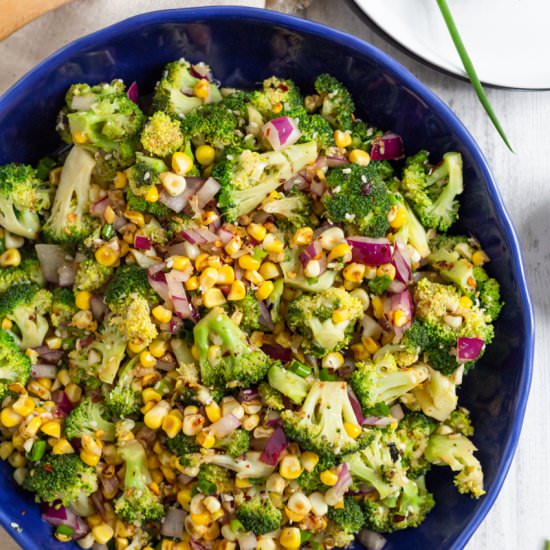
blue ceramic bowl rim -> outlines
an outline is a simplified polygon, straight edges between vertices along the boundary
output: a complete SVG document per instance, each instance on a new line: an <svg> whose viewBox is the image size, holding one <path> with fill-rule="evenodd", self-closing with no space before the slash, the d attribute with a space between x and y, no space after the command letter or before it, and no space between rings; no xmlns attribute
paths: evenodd
<svg viewBox="0 0 550 550"><path fill-rule="evenodd" d="M20 91L30 86L39 79L41 74L64 62L77 52L139 26L157 24L170 20L185 22L198 19L244 18L279 25L300 33L304 32L328 39L338 45L346 46L372 59L396 76L398 80L415 91L418 97L443 118L457 136L469 150L475 162L479 167L487 184L489 195L503 223L505 236L512 254L512 267L523 307L522 313L527 337L526 350L519 390L517 413L512 433L505 447L502 466L489 492L485 495L481 506L458 537L452 548L458 550L465 546L492 507L501 489L513 459L522 427L532 378L534 345L534 316L523 264L520 244L512 222L503 202L487 162L477 143L456 115L439 97L416 78L409 70L379 49L360 39L322 24L264 9L232 6L159 10L137 15L87 35L68 44L43 60L20 79L0 97L0 111L10 108L10 104L17 98ZM26 537L9 528L11 520L3 508L0 512L0 523L22 546L27 542Z"/></svg>

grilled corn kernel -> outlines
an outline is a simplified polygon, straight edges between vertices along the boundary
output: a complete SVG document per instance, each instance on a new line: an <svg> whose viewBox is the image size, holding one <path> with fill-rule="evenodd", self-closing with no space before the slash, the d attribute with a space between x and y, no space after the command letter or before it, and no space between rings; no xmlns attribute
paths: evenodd
<svg viewBox="0 0 550 550"><path fill-rule="evenodd" d="M76 294L75 299L75 303L78 308L82 310L89 310L91 302L92 294L87 291L81 291Z"/></svg>
<svg viewBox="0 0 550 550"><path fill-rule="evenodd" d="M350 423L348 422L344 422L344 428L346 432L351 438L356 439L358 438L361 433L361 427L357 424Z"/></svg>
<svg viewBox="0 0 550 550"><path fill-rule="evenodd" d="M167 193L171 196L175 196L179 195L184 192L187 186L187 182L183 176L169 171L167 172L162 172L159 176L160 181L163 187Z"/></svg>
<svg viewBox="0 0 550 550"><path fill-rule="evenodd" d="M0 255L0 267L16 267L20 265L21 261L21 255L18 249L14 248L10 248Z"/></svg>
<svg viewBox="0 0 550 550"><path fill-rule="evenodd" d="M202 78L195 84L194 89L194 95L199 98L204 99L208 98L210 87L209 83L207 79Z"/></svg>
<svg viewBox="0 0 550 550"><path fill-rule="evenodd" d="M56 455L69 454L74 453L74 450L70 443L64 438L58 440L52 447L52 454Z"/></svg>
<svg viewBox="0 0 550 550"><path fill-rule="evenodd" d="M238 301L244 299L246 295L246 288L244 284L241 280L236 280L231 284L231 288L227 298L228 301Z"/></svg>
<svg viewBox="0 0 550 550"><path fill-rule="evenodd" d="M169 438L174 438L177 434L181 432L182 426L182 419L175 414L170 413L163 419L162 424L162 428Z"/></svg>
<svg viewBox="0 0 550 550"><path fill-rule="evenodd" d="M172 311L168 309L161 305L155 306L152 311L152 314L155 319L164 324L169 322L172 318Z"/></svg>
<svg viewBox="0 0 550 550"><path fill-rule="evenodd" d="M95 255L96 261L103 266L110 267L116 264L119 259L119 255L111 246L104 245L96 250Z"/></svg>
<svg viewBox="0 0 550 550"><path fill-rule="evenodd" d="M333 322L333 323L337 324L348 320L351 318L351 313L349 310L342 308L337 308L332 314L331 318Z"/></svg>
<svg viewBox="0 0 550 550"><path fill-rule="evenodd" d="M280 275L280 271L276 264L272 262L268 261L264 261L258 270L260 274L264 280L277 279Z"/></svg>
<svg viewBox="0 0 550 550"><path fill-rule="evenodd" d="M0 417L0 422L3 426L7 428L11 428L16 426L20 424L23 419L23 417L17 413L11 407L7 407L1 410Z"/></svg>
<svg viewBox="0 0 550 550"><path fill-rule="evenodd" d="M198 434L202 429L205 423L205 417L200 414L188 414L184 416L182 430L184 434L190 436L194 436Z"/></svg>
<svg viewBox="0 0 550 550"><path fill-rule="evenodd" d="M324 356L322 362L322 366L326 368L333 369L335 370L341 367L344 363L344 359L343 355L339 352L331 352Z"/></svg>
<svg viewBox="0 0 550 550"><path fill-rule="evenodd" d="M382 277L387 276L390 280L394 280L396 275L396 271L395 267L391 264L387 263L389 264L384 264L379 266L377 269L376 273L377 277Z"/></svg>
<svg viewBox="0 0 550 550"><path fill-rule="evenodd" d="M200 287L203 291L213 287L217 283L218 279L218 270L212 267L208 267L204 269L199 277Z"/></svg>
<svg viewBox="0 0 550 550"><path fill-rule="evenodd" d="M114 531L112 527L107 523L102 523L92 528L92 533L95 540L98 544L106 544L112 539L114 535Z"/></svg>
<svg viewBox="0 0 550 550"><path fill-rule="evenodd" d="M226 303L226 299L222 291L218 288L210 288L203 294L203 305L210 309L222 305Z"/></svg>
<svg viewBox="0 0 550 550"><path fill-rule="evenodd" d="M205 512L197 513L191 513L190 516L192 522L196 525L208 525L211 521L211 516L208 512L204 511Z"/></svg>
<svg viewBox="0 0 550 550"><path fill-rule="evenodd" d="M53 420L45 423L39 429L48 436L56 438L60 438L61 434L61 427L58 421Z"/></svg>
<svg viewBox="0 0 550 550"><path fill-rule="evenodd" d="M108 205L105 210L103 214L103 217L105 221L109 224L113 224L116 218L116 214L112 207Z"/></svg>
<svg viewBox="0 0 550 550"><path fill-rule="evenodd" d="M463 308L467 309L471 309L473 305L473 301L467 296L462 296L459 300L459 305Z"/></svg>
<svg viewBox="0 0 550 550"><path fill-rule="evenodd" d="M343 276L346 281L357 283L360 283L363 279L365 275L365 265L357 263L350 263L344 268L343 272Z"/></svg>
<svg viewBox="0 0 550 550"><path fill-rule="evenodd" d="M341 259L346 263L352 260L352 253L350 245L346 243L340 243L335 246L330 252L327 258L329 262L333 261L337 259Z"/></svg>
<svg viewBox="0 0 550 550"><path fill-rule="evenodd" d="M124 214L124 215L128 220L134 224L139 227L143 227L145 224L145 220L143 215L141 212L126 210Z"/></svg>
<svg viewBox="0 0 550 550"><path fill-rule="evenodd" d="M247 488L252 486L251 482L247 479L243 478L236 478L235 481L235 487L238 488Z"/></svg>
<svg viewBox="0 0 550 550"><path fill-rule="evenodd" d="M378 343L371 337L366 337L362 339L362 342L368 352L368 353L373 354L377 352L380 347Z"/></svg>
<svg viewBox="0 0 550 550"><path fill-rule="evenodd" d="M390 221L390 226L394 229L398 229L402 227L406 221L407 217L406 210L402 207L397 207L394 212L391 220Z"/></svg>
<svg viewBox="0 0 550 550"><path fill-rule="evenodd" d="M177 500L180 505L184 510L189 511L190 504L192 497L192 492L191 488L185 488L178 491L177 496Z"/></svg>
<svg viewBox="0 0 550 550"><path fill-rule="evenodd" d="M305 227L297 230L294 234L291 239L291 245L295 247L298 246L306 246L310 244L313 240L314 233L312 227Z"/></svg>
<svg viewBox="0 0 550 550"><path fill-rule="evenodd" d="M286 515L289 520L295 523L298 523L304 520L305 516L305 514L295 512L292 510L287 506L285 506L284 510Z"/></svg>
<svg viewBox="0 0 550 550"><path fill-rule="evenodd" d="M221 418L221 410L218 404L214 401L213 400L210 404L206 405L205 410L207 416L210 422L214 423L215 422Z"/></svg>
<svg viewBox="0 0 550 550"><path fill-rule="evenodd" d="M409 319L406 313L399 309L393 313L393 324L398 328L402 327L408 323Z"/></svg>
<svg viewBox="0 0 550 550"><path fill-rule="evenodd" d="M209 145L203 144L198 147L195 151L195 157L198 163L204 166L207 166L213 163L215 159L215 149Z"/></svg>
<svg viewBox="0 0 550 550"><path fill-rule="evenodd" d="M198 277L194 276L192 276L186 281L185 286L187 290L197 290L199 287L199 281Z"/></svg>
<svg viewBox="0 0 550 550"><path fill-rule="evenodd" d="M171 164L173 171L178 175L183 176L187 174L193 167L193 160L188 154L181 152L177 152L172 155Z"/></svg>
<svg viewBox="0 0 550 550"><path fill-rule="evenodd" d="M245 254L238 259L238 263L241 268L245 270L259 270L261 263L261 261L254 258L250 254Z"/></svg>
<svg viewBox="0 0 550 550"><path fill-rule="evenodd" d="M310 451L306 451L301 454L300 459L302 465L304 469L308 472L312 472L318 463L319 461L319 457L317 454Z"/></svg>
<svg viewBox="0 0 550 550"><path fill-rule="evenodd" d="M279 543L285 548L291 550L295 550L300 548L301 542L301 533L299 527L286 527L282 529L279 538Z"/></svg>
<svg viewBox="0 0 550 550"><path fill-rule="evenodd" d="M349 157L349 161L356 164L363 166L367 166L370 162L370 157L369 153L363 150L355 149L350 152Z"/></svg>
<svg viewBox="0 0 550 550"><path fill-rule="evenodd" d="M299 460L297 456L293 455L286 455L281 461L279 467L279 472L282 477L289 480L297 479L301 474L303 470Z"/></svg>
<svg viewBox="0 0 550 550"><path fill-rule="evenodd" d="M146 413L144 417L144 422L147 427L153 430L156 430L160 428L164 419L168 414L170 410L170 404L166 401L162 400Z"/></svg>
<svg viewBox="0 0 550 550"><path fill-rule="evenodd" d="M1 443L0 444L0 459L3 460L7 460L14 450L14 445L9 441L5 441Z"/></svg>
<svg viewBox="0 0 550 550"><path fill-rule="evenodd" d="M484 264L488 261L489 261L489 257L481 250L476 250L472 255L472 263L476 266L480 266Z"/></svg>
<svg viewBox="0 0 550 550"><path fill-rule="evenodd" d="M351 346L351 351L353 352L354 356L354 360L357 361L365 360L369 358L370 354L362 343L356 343Z"/></svg>
<svg viewBox="0 0 550 550"><path fill-rule="evenodd" d="M331 486L335 485L338 480L338 476L334 471L330 470L326 470L322 472L321 471L320 478L321 481L324 485Z"/></svg>
<svg viewBox="0 0 550 550"><path fill-rule="evenodd" d="M39 429L42 424L42 418L35 416L28 421L23 431L23 435L28 438L35 436Z"/></svg>
<svg viewBox="0 0 550 550"><path fill-rule="evenodd" d="M81 460L86 464L90 466L95 467L98 463L101 457L97 455L88 451L82 450L81 450L79 455Z"/></svg>
<svg viewBox="0 0 550 550"><path fill-rule="evenodd" d="M10 464L13 468L22 468L26 463L26 459L24 455L20 453L12 453L8 459L8 460Z"/></svg>
<svg viewBox="0 0 550 550"><path fill-rule="evenodd" d="M151 388L147 388L142 391L142 398L144 403L146 404L150 402L158 403L158 402L162 400L162 397L155 389Z"/></svg>
<svg viewBox="0 0 550 550"><path fill-rule="evenodd" d="M273 473L267 478L266 483L266 490L272 493L282 494L285 489L287 485L287 481L283 477L277 473Z"/></svg>
<svg viewBox="0 0 550 550"><path fill-rule="evenodd" d="M210 225L210 224L215 222L219 219L219 215L214 211L210 210L211 211L206 211L202 214L201 219L202 224L205 225Z"/></svg>
<svg viewBox="0 0 550 550"><path fill-rule="evenodd" d="M260 418L258 414L252 414L243 420L242 425L243 429L247 431L251 431L255 429L259 424L260 422Z"/></svg>
<svg viewBox="0 0 550 550"><path fill-rule="evenodd" d="M19 415L23 417L27 416L33 412L35 408L35 402L29 397L25 395L21 395L17 400L12 406L13 410Z"/></svg>
<svg viewBox="0 0 550 550"><path fill-rule="evenodd" d="M351 133L339 130L334 131L334 140L337 147L344 148L348 147L352 142Z"/></svg>
<svg viewBox="0 0 550 550"><path fill-rule="evenodd" d="M140 340L136 339L131 341L127 344L128 350L134 354L137 354L146 349L146 344Z"/></svg>
<svg viewBox="0 0 550 550"><path fill-rule="evenodd" d="M242 245L242 240L240 236L236 235L236 236L232 237L225 246L224 249L227 254L231 256L232 255L239 251Z"/></svg>
<svg viewBox="0 0 550 550"><path fill-rule="evenodd" d="M274 104L272 108L272 112L276 114L280 113L283 109L283 104L280 102L278 102Z"/></svg>
<svg viewBox="0 0 550 550"><path fill-rule="evenodd" d="M271 233L267 235L263 241L262 246L264 250L270 253L279 253L284 251L284 242L277 238L274 234Z"/></svg>
<svg viewBox="0 0 550 550"><path fill-rule="evenodd" d="M221 267L218 271L217 276L217 284L222 285L228 285L232 284L235 280L235 274L234 270L232 266L226 264Z"/></svg>
<svg viewBox="0 0 550 550"><path fill-rule="evenodd" d="M154 203L158 201L159 199L159 194L158 189L156 185L153 185L147 192L144 197L146 201L150 203Z"/></svg>
<svg viewBox="0 0 550 550"><path fill-rule="evenodd" d="M11 320L7 318L2 319L1 328L5 330L9 330L12 328L13 324Z"/></svg>
<svg viewBox="0 0 550 550"><path fill-rule="evenodd" d="M27 389L29 393L36 395L43 400L51 400L51 393L48 388L47 388L36 380L33 380L27 384Z"/></svg>
<svg viewBox="0 0 550 550"><path fill-rule="evenodd" d="M58 337L51 337L53 338L49 338L45 341L48 348L52 350L56 349L60 349L62 345L62 339Z"/></svg>
<svg viewBox="0 0 550 550"><path fill-rule="evenodd" d="M155 357L147 350L145 350L140 353L139 357L140 363L143 367L148 368L153 368L155 365L157 361Z"/></svg>
<svg viewBox="0 0 550 550"><path fill-rule="evenodd" d="M256 270L247 270L246 272L245 270L244 278L250 282L252 284L256 286L260 286L264 281L262 277L258 271Z"/></svg>
<svg viewBox="0 0 550 550"><path fill-rule="evenodd" d="M122 189L126 186L127 182L127 176L125 172L123 172L119 171L114 178L114 187L117 189Z"/></svg>
<svg viewBox="0 0 550 550"><path fill-rule="evenodd" d="M261 301L267 299L272 293L274 289L274 283L271 281L266 281L262 283L260 287L256 290L255 295L256 298Z"/></svg>
<svg viewBox="0 0 550 550"><path fill-rule="evenodd" d="M103 447L101 441L85 433L81 438L82 449L92 454L99 456L101 456Z"/></svg>
<svg viewBox="0 0 550 550"><path fill-rule="evenodd" d="M196 440L199 445L205 449L209 449L213 447L216 442L215 437L208 431L203 430L196 435Z"/></svg>
<svg viewBox="0 0 550 550"><path fill-rule="evenodd" d="M206 497L205 497L202 503L204 507L208 510L209 513L214 514L218 512L221 508L221 506L220 502L217 497L212 496L208 496Z"/></svg>
<svg viewBox="0 0 550 550"><path fill-rule="evenodd" d="M206 253L200 253L195 260L195 267L197 271L201 271L207 267L208 267L208 261L209 255Z"/></svg>
<svg viewBox="0 0 550 550"><path fill-rule="evenodd" d="M157 338L150 344L149 349L150 353L156 358L160 358L164 356L168 350L168 343L164 340Z"/></svg>
<svg viewBox="0 0 550 550"><path fill-rule="evenodd" d="M307 515L311 510L311 504L308 498L304 493L300 492L295 492L289 499L287 503L287 507L293 512L297 514Z"/></svg>
<svg viewBox="0 0 550 550"><path fill-rule="evenodd" d="M259 242L262 242L266 236L267 230L262 224L252 223L247 226L247 231L250 236L255 240Z"/></svg>
<svg viewBox="0 0 550 550"><path fill-rule="evenodd" d="M384 313L384 308L383 303L380 297L376 296L372 298L371 302L373 309L374 316L379 319L383 317Z"/></svg>

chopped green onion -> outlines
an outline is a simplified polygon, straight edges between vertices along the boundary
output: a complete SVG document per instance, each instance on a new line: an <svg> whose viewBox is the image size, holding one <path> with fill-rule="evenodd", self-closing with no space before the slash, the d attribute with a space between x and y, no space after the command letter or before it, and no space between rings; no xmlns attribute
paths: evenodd
<svg viewBox="0 0 550 550"><path fill-rule="evenodd" d="M106 224L102 226L101 231L101 238L104 240L108 240L112 239L115 235L115 231L113 225L109 224Z"/></svg>
<svg viewBox="0 0 550 550"><path fill-rule="evenodd" d="M40 460L45 454L47 445L46 441L42 440L38 440L34 442L32 447L30 451L27 455L28 460L32 462L36 462Z"/></svg>
<svg viewBox="0 0 550 550"><path fill-rule="evenodd" d="M307 378L312 372L312 368L294 359L289 366L289 370L290 370L299 376L303 378Z"/></svg>
<svg viewBox="0 0 550 550"><path fill-rule="evenodd" d="M69 526L64 524L61 524L57 526L55 533L57 535L62 535L67 537L71 537L74 533L74 529Z"/></svg>
<svg viewBox="0 0 550 550"><path fill-rule="evenodd" d="M329 370L326 368L322 368L319 374L319 379L322 381L334 381L339 380L337 376L333 374L330 374Z"/></svg>
<svg viewBox="0 0 550 550"><path fill-rule="evenodd" d="M463 64L465 70L476 93L480 102L493 124L499 134L510 151L514 152L512 147L492 107L483 87L478 77L472 62L461 38L446 0L436 0L452 39Z"/></svg>
<svg viewBox="0 0 550 550"><path fill-rule="evenodd" d="M245 531L243 524L237 519L234 519L230 521L230 527L232 532L235 533L241 533Z"/></svg>
<svg viewBox="0 0 550 550"><path fill-rule="evenodd" d="M310 532L301 530L300 533L300 544L302 545L309 541L312 537L312 533Z"/></svg>

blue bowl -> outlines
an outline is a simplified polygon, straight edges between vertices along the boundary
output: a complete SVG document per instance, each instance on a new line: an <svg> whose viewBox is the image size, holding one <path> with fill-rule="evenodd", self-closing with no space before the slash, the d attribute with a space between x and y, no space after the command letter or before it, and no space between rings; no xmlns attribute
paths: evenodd
<svg viewBox="0 0 550 550"><path fill-rule="evenodd" d="M56 115L69 84L82 81L94 83L119 77L128 82L137 81L142 93L151 92L165 62L184 56L194 61L204 60L213 66L215 75L226 85L248 87L273 74L294 79L306 92L317 74L328 71L347 84L357 102L358 114L381 128L393 130L403 136L409 154L426 147L437 158L447 150L458 150L463 154L465 182L460 226L478 237L492 259L490 269L500 281L506 306L497 324L495 341L476 369L468 375L462 389L462 403L470 409L477 429L475 440L485 472L487 494L477 502L459 494L452 485L452 476L443 468L435 470L427 480L438 504L420 528L389 535L388 549L462 549L492 506L508 471L520 433L531 379L534 335L532 312L518 240L484 157L466 129L447 106L397 62L365 42L322 25L263 10L218 7L154 12L134 17L72 43L38 65L0 99L0 163L11 161L34 162L60 145L54 129ZM3 488L0 494L0 522L24 549L68 549L67 545L53 540L51 528L40 519L39 509L30 495L19 489L13 481L9 464L3 462L0 466Z"/></svg>

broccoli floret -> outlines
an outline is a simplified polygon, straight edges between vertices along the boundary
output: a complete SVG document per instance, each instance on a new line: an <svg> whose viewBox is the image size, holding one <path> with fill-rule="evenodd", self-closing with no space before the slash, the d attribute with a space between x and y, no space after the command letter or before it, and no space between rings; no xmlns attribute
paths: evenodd
<svg viewBox="0 0 550 550"><path fill-rule="evenodd" d="M173 214L173 211L159 201L155 202L149 202L142 196L135 195L128 187L126 190L126 201L128 209L139 212L150 214L158 219L167 218Z"/></svg>
<svg viewBox="0 0 550 550"><path fill-rule="evenodd" d="M283 518L281 511L275 507L268 495L261 496L257 495L249 500L244 502L237 507L236 514L237 517L247 531L250 531L257 535L262 535L277 530L281 525Z"/></svg>
<svg viewBox="0 0 550 550"><path fill-rule="evenodd" d="M268 377L269 387L274 390L287 397L296 404L301 404L307 395L311 385L307 380L278 364L273 364L268 372ZM269 398L274 399L276 405L277 401L276 395Z"/></svg>
<svg viewBox="0 0 550 550"><path fill-rule="evenodd" d="M221 189L217 203L228 222L234 222L241 216L254 210L269 194L280 186L283 180L287 180L302 169L309 163L314 161L317 156L317 145L313 142L289 146L283 151L271 151L262 153L251 151L247 149L241 152L229 150L222 161L215 165L212 175L220 182Z"/></svg>
<svg viewBox="0 0 550 550"><path fill-rule="evenodd" d="M402 396L426 380L429 375L429 370L426 366L419 364L406 368L399 368L394 358L390 353L374 361L369 360L355 364L356 368L352 374L350 381L351 386L360 401L362 408L366 411L381 403L391 405Z"/></svg>
<svg viewBox="0 0 550 550"><path fill-rule="evenodd" d="M93 230L97 223L89 214L89 195L92 172L96 162L90 153L78 146L74 146L69 153L65 161L49 218L46 222L43 229L44 235L47 240L63 244L74 241L80 241L86 238Z"/></svg>
<svg viewBox="0 0 550 550"><path fill-rule="evenodd" d="M343 130L351 130L353 126L353 115L355 107L351 94L343 84L331 75L325 73L318 76L314 83L315 90L320 95L322 102L321 111L321 115L326 118L333 127Z"/></svg>
<svg viewBox="0 0 550 550"><path fill-rule="evenodd" d="M345 429L344 422L360 428L348 395L347 384L339 381L329 382L315 381L312 386L300 410L296 411L286 410L281 413L284 431L289 438L298 442L302 449L315 452L321 456L347 454L355 451L365 444L364 437L352 438Z"/></svg>
<svg viewBox="0 0 550 550"><path fill-rule="evenodd" d="M156 111L149 119L145 125L141 134L140 141L142 146L146 152L158 157L166 157L181 149L184 143L184 138L179 121L175 121L168 115L161 111Z"/></svg>
<svg viewBox="0 0 550 550"><path fill-rule="evenodd" d="M278 323L280 319L280 305L282 297L284 290L284 286L285 282L281 277L274 282L274 287L269 297L266 301L270 309L271 318L274 323Z"/></svg>
<svg viewBox="0 0 550 550"><path fill-rule="evenodd" d="M29 357L20 350L12 335L4 330L0 330L0 401L2 401L9 391L9 385L13 383L18 383L25 386L30 376L31 368L31 362Z"/></svg>
<svg viewBox="0 0 550 550"><path fill-rule="evenodd" d="M99 263L93 258L87 258L78 264L75 277L74 288L80 291L88 291L92 292L104 286L112 275L113 271L112 267L105 266Z"/></svg>
<svg viewBox="0 0 550 550"><path fill-rule="evenodd" d="M363 505L366 527L376 532L389 533L411 527L418 527L424 520L435 504L433 495L427 491L424 478L420 477L415 480L409 480L402 490L397 498L391 497L383 501L377 501L365 500Z"/></svg>
<svg viewBox="0 0 550 550"><path fill-rule="evenodd" d="M19 266L3 267L0 271L0 293L3 293L13 286L23 283L34 283L40 286L44 286L45 282L43 274L41 270L40 264L36 256L23 252L22 255L22 260Z"/></svg>
<svg viewBox="0 0 550 550"><path fill-rule="evenodd" d="M175 437L167 439L166 444L169 451L176 455L179 459L180 464L186 467L191 465L193 461L193 455L199 452L201 448L194 437L186 435L180 432Z"/></svg>
<svg viewBox="0 0 550 550"><path fill-rule="evenodd" d="M386 275L381 275L383 276L378 276L368 281L368 287L370 292L376 295L381 295L386 292L392 281L390 277Z"/></svg>
<svg viewBox="0 0 550 550"><path fill-rule="evenodd" d="M362 166L358 164L351 164L344 167L332 168L327 173L327 183L329 191L322 200L326 209L328 218L335 223L342 223L349 227L351 231L355 230L370 237L381 237L385 236L390 226L387 218L394 200L384 180L388 170L386 161L373 161L367 166Z"/></svg>
<svg viewBox="0 0 550 550"><path fill-rule="evenodd" d="M239 457L246 453L250 447L250 433L243 429L236 429L231 435L216 441L215 448L224 450L226 454L232 457Z"/></svg>
<svg viewBox="0 0 550 550"><path fill-rule="evenodd" d="M318 114L308 115L310 114L304 114L298 118L298 125L301 132L299 143L312 142L310 141L316 142L319 150L325 150L333 146L334 146L334 131L329 122L322 116Z"/></svg>
<svg viewBox="0 0 550 550"><path fill-rule="evenodd" d="M253 91L251 98L251 103L260 113L266 119L271 119L280 116L297 116L303 114L305 111L304 101L299 90L293 81L281 79L275 76L273 76L263 81L262 90Z"/></svg>
<svg viewBox="0 0 550 550"><path fill-rule="evenodd" d="M50 208L50 190L48 185L39 179L35 169L28 165L10 163L0 167L0 223L2 227L14 234L31 239L37 238L41 225L39 214Z"/></svg>
<svg viewBox="0 0 550 550"><path fill-rule="evenodd" d="M75 454L65 454L63 455L47 455L38 462L33 464L29 469L23 483L23 488L35 493L37 500L51 504L60 502L67 507L80 498L90 495L96 491L98 486L95 469L87 465Z"/></svg>
<svg viewBox="0 0 550 550"><path fill-rule="evenodd" d="M203 104L203 100L194 95L194 90L200 79L197 73L193 74L193 68L187 60L182 58L178 60L167 64L164 70L162 78L158 83L156 87L153 99L153 107L155 111L159 110L178 118L183 118L194 109ZM208 92L205 96L204 101L210 103L215 103L221 100L221 95L216 85L212 82L208 82Z"/></svg>
<svg viewBox="0 0 550 550"><path fill-rule="evenodd" d="M144 155L141 153L136 153L136 163L129 168L126 172L128 179L128 184L130 189L133 194L139 197L144 197L150 191L152 187L161 183L160 174L169 170L163 160Z"/></svg>
<svg viewBox="0 0 550 550"><path fill-rule="evenodd" d="M239 324L240 328L248 333L261 328L260 317L261 310L259 301L256 298L253 291L249 290L243 299L232 303L232 310L240 312L241 320Z"/></svg>
<svg viewBox="0 0 550 550"><path fill-rule="evenodd" d="M489 277L486 271L482 267L478 266L473 268L473 275L475 279L477 288L480 307L487 313L493 322L497 319L504 305L501 298L500 285L496 279Z"/></svg>
<svg viewBox="0 0 550 550"><path fill-rule="evenodd" d="M310 225L311 207L311 200L307 195L300 191L293 191L285 197L270 201L262 205L261 209L274 216L279 220L278 225L283 222L282 227L291 231Z"/></svg>
<svg viewBox="0 0 550 550"><path fill-rule="evenodd" d="M139 391L132 389L131 385L134 375L134 370L140 360L138 355L127 362L120 370L116 384L104 395L105 406L112 417L119 418L124 418L137 413L142 405L141 393Z"/></svg>
<svg viewBox="0 0 550 550"><path fill-rule="evenodd" d="M198 487L211 487L216 489L208 492L215 493L230 493L233 488L233 483L230 472L222 466L210 463L208 464L201 464L197 478L197 483Z"/></svg>
<svg viewBox="0 0 550 550"><path fill-rule="evenodd" d="M365 522L365 519L360 505L351 497L344 497L344 508L329 507L327 514L328 519L335 523L341 530L348 534L356 534L361 530Z"/></svg>
<svg viewBox="0 0 550 550"><path fill-rule="evenodd" d="M303 336L302 347L306 353L311 353L317 356L323 356L330 352L340 350L350 342L356 323L363 315L363 306L360 300L352 295L342 288L331 288L326 290L312 294L305 293L288 304L287 323L292 330ZM335 323L332 317L335 311L346 311L347 319Z"/></svg>
<svg viewBox="0 0 550 550"><path fill-rule="evenodd" d="M463 192L462 158L460 153L452 152L446 153L438 166L433 166L429 163L427 151L421 151L415 155L406 159L401 184L401 189L405 197L410 203L424 226L444 231L448 230L458 219L459 204L456 197Z"/></svg>
<svg viewBox="0 0 550 550"><path fill-rule="evenodd" d="M198 350L202 384L209 386L233 387L238 386L248 387L257 383L265 377L272 363L271 359L261 350L249 344L245 333L233 322L221 308L217 307L213 309L195 325L193 333L195 342ZM213 343L220 345L220 354L216 357L212 357L209 349Z"/></svg>
<svg viewBox="0 0 550 550"><path fill-rule="evenodd" d="M225 454L207 455L203 457L204 464L211 464L235 472L237 478L248 479L264 479L273 473L275 467L264 463L260 460L261 452L249 451L241 457L231 457Z"/></svg>
<svg viewBox="0 0 550 550"><path fill-rule="evenodd" d="M395 204L402 208L405 214L405 219L403 224L395 234L395 240L404 244L408 244L414 248L420 255L423 259L430 254L430 246L428 242L428 237L425 229L422 225L405 199L399 193L395 192L394 195Z"/></svg>
<svg viewBox="0 0 550 550"><path fill-rule="evenodd" d="M467 409L460 407L452 412L450 416L446 419L445 424L452 428L456 432L460 433L467 437L470 437L474 435L474 429Z"/></svg>
<svg viewBox="0 0 550 550"><path fill-rule="evenodd" d="M351 129L351 135L352 139L351 148L358 149L369 151L372 149L373 142L382 135L382 132L360 119L355 119L352 124Z"/></svg>
<svg viewBox="0 0 550 550"><path fill-rule="evenodd" d="M58 118L58 129L63 139L70 143L79 145L91 152L96 160L95 173L101 180L108 180L114 176L116 171L125 169L133 163L136 148L145 117L137 105L127 97L124 84L120 81L114 81L110 84L104 83L93 86L85 84L74 84L67 93L66 104Z"/></svg>
<svg viewBox="0 0 550 550"><path fill-rule="evenodd" d="M141 443L135 439L121 443L117 453L125 463L124 486L124 492L116 501L114 506L116 515L128 522L138 524L148 520L153 521L160 520L164 515L164 509L159 498L150 489L151 478L147 463L147 454Z"/></svg>
<svg viewBox="0 0 550 550"><path fill-rule="evenodd" d="M268 383L262 382L258 387L258 391L264 405L268 408L276 411L280 411L286 408L284 403L283 394L274 388ZM304 399L306 394L304 393Z"/></svg>
<svg viewBox="0 0 550 550"><path fill-rule="evenodd" d="M105 441L114 441L116 435L115 424L106 420L107 411L102 403L98 402L94 402L89 398L85 398L70 412L65 421L65 433L68 439L79 438L85 435L96 437Z"/></svg>
<svg viewBox="0 0 550 550"><path fill-rule="evenodd" d="M436 423L425 415L419 412L409 412L399 423L395 433L395 437L398 442L398 446L402 454L402 459L408 470L406 475L411 478L415 478L426 473L430 465L427 461L424 455L430 436L436 427Z"/></svg>
<svg viewBox="0 0 550 550"><path fill-rule="evenodd" d="M476 499L486 493L483 487L483 472L480 463L473 453L477 450L474 444L465 436L459 433L453 433L445 434L435 433L431 437L427 447L425 455L428 461L436 465L448 465L453 471L458 473L455 477L454 482L460 493L469 494Z"/></svg>
<svg viewBox="0 0 550 550"><path fill-rule="evenodd" d="M73 290L70 288L62 288L58 287L53 290L52 295L52 301L50 313L50 318L53 326L57 327L70 324L73 316L78 310L75 303L75 298Z"/></svg>
<svg viewBox="0 0 550 550"><path fill-rule="evenodd" d="M310 494L314 492L326 492L326 485L320 480L320 474L324 471L333 467L335 463L335 458L330 456L325 456L320 458L320 460L312 471L304 470L297 480L299 484L306 493L306 494Z"/></svg>
<svg viewBox="0 0 550 550"><path fill-rule="evenodd" d="M14 286L7 292L0 296L0 319L8 318L15 325L9 330L21 349L33 348L41 345L49 329L49 324L46 316L50 309L52 297L50 292L33 284L20 284Z"/></svg>
<svg viewBox="0 0 550 550"><path fill-rule="evenodd" d="M147 238L153 243L163 245L168 241L168 236L167 232L155 218L150 218L152 219L135 233L138 235L142 235Z"/></svg>

